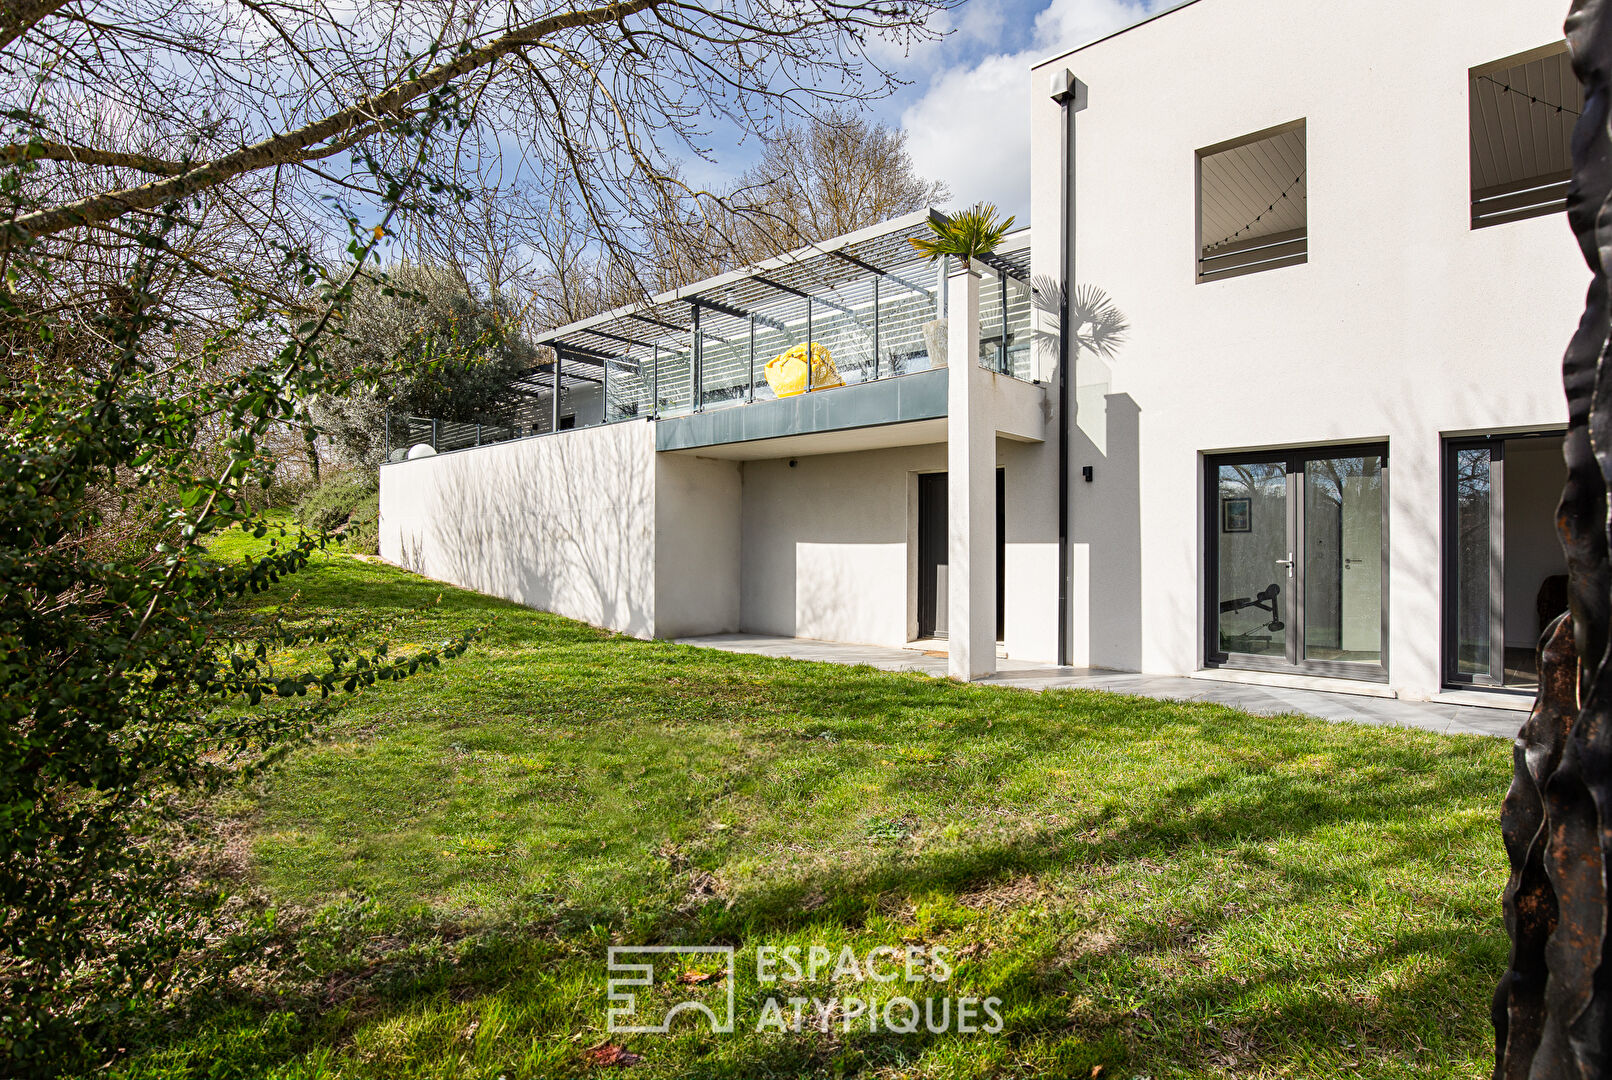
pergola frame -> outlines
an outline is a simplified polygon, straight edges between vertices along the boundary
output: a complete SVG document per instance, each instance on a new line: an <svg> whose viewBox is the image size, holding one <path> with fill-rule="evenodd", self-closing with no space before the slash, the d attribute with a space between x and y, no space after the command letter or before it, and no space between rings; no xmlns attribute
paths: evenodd
<svg viewBox="0 0 1612 1080"><path fill-rule="evenodd" d="M555 394L551 431L558 428L558 395L566 388L590 382L603 386L605 421L611 420L610 387L614 371L642 375L648 363L649 415L660 415L663 408L660 379L664 351L688 355L688 407L677 411L703 411L709 388L706 384L707 344L745 348L745 332L722 337L711 331L709 314L747 323L749 358L744 400L754 400L758 327L789 334L789 323L766 310L789 296L804 302L804 342L812 342L818 310L827 309L866 325L865 313L835 299L834 291L863 281L871 284L872 378L881 377L881 287L887 283L936 306L936 318L944 316L945 291L942 277L928 287L913 279L910 267L916 260L909 241L929 234L929 221L946 219L944 213L931 208L694 284L541 334L534 343L554 350L557 359L534 370L549 372L541 387ZM1003 311L1007 308L1007 277L1028 284L1028 249L980 259L1000 275ZM1007 341L1004 332L999 351L1005 368ZM807 363L807 387L810 391L814 364Z"/></svg>

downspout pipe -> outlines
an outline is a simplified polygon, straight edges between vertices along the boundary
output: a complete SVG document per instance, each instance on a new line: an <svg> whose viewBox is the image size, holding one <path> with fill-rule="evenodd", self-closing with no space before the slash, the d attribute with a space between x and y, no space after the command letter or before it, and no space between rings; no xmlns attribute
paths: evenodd
<svg viewBox="0 0 1612 1080"><path fill-rule="evenodd" d="M1073 240L1075 217L1073 173L1075 147L1074 128L1079 82L1068 69L1060 69L1051 76L1051 96L1061 107L1060 196L1061 218L1059 259L1058 426L1058 507L1057 514L1059 570L1057 592L1058 614L1057 661L1060 666L1071 665L1071 616L1070 607L1072 547L1070 537L1070 367L1073 351L1069 321L1069 295L1075 279L1075 254Z"/></svg>

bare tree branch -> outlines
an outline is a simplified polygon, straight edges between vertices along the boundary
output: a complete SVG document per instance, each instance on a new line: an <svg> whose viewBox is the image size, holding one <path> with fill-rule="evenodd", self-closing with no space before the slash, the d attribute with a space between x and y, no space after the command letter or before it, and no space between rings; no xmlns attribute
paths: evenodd
<svg viewBox="0 0 1612 1080"><path fill-rule="evenodd" d="M461 77L562 30L609 24L637 12L647 10L667 0L628 0L603 7L574 11L543 19L477 48L464 50L458 57L328 116L208 162L166 179L85 198L68 204L18 216L11 235L0 236L0 249L9 248L18 237L36 238L83 226L105 223L132 211L155 208L226 182L245 173L299 160L300 154L341 149L319 146L331 140L356 142L366 129L383 130L403 120L410 104Z"/></svg>

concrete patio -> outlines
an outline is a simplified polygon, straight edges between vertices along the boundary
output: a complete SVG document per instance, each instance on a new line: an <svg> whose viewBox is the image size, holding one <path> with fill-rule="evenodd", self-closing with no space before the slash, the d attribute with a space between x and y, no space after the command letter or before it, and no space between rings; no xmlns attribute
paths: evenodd
<svg viewBox="0 0 1612 1080"><path fill-rule="evenodd" d="M1329 720L1415 728L1445 734L1476 734L1512 739L1527 715L1524 711L1436 701L1414 701L1196 677L1160 676L1042 665L1000 658L997 674L980 681L984 684L1038 690L1053 688L1090 689L1169 700L1211 702L1262 715L1297 713ZM889 671L917 672L945 678L948 658L942 653L749 634L728 634L679 638L677 643L726 651L850 665L866 665Z"/></svg>

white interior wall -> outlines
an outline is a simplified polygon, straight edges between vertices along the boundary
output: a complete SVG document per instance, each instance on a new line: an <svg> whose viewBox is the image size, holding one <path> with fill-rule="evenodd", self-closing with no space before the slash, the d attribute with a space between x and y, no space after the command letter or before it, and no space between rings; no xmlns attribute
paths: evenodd
<svg viewBox="0 0 1612 1080"><path fill-rule="evenodd" d="M1110 364L1083 357L1077 363L1071 533L1079 572L1073 608L1075 662L1170 673L1192 672L1202 664L1202 455L1209 451L1386 439L1390 445L1390 682L1406 696L1428 696L1440 688L1439 473L1441 435L1564 423L1559 356L1575 325L1589 276L1559 215L1474 231L1469 224L1468 68L1558 39L1562 12L1554 6L1479 0L1291 6L1276 0L1200 0L1127 32L1041 65L1029 78L1036 275L1059 272L1061 109L1047 96L1051 72L1068 67L1089 89L1076 123L1076 280L1105 288L1132 324L1129 339ZM1307 122L1308 264L1197 285L1196 149L1302 118ZM1095 465L1094 483L1079 482L1082 464Z"/></svg>
<svg viewBox="0 0 1612 1080"><path fill-rule="evenodd" d="M648 637L655 632L656 470L653 424L641 422L595 427L558 436L540 436L383 466L380 471L380 549L382 557L423 575L622 632Z"/></svg>
<svg viewBox="0 0 1612 1080"><path fill-rule="evenodd" d="M1555 528L1554 515L1566 477L1561 438L1509 440L1506 444L1503 470L1504 498L1504 598L1505 642L1508 647L1535 647L1542 628L1538 626L1537 601L1540 586L1548 576L1566 573L1565 560Z"/></svg>

